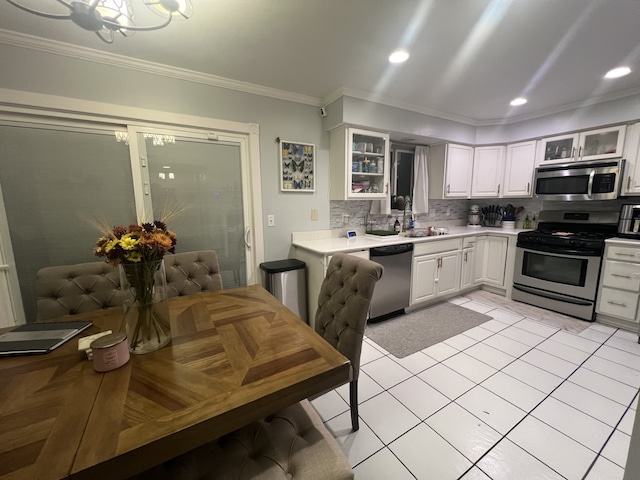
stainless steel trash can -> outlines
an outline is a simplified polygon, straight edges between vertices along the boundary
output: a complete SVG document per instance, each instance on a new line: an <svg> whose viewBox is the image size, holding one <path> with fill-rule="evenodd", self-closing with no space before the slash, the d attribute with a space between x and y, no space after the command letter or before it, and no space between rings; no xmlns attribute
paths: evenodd
<svg viewBox="0 0 640 480"><path fill-rule="evenodd" d="M306 264L302 261L295 259L285 259L281 260L261 263L260 268L262 272L262 285L275 297L307 323L306 280Z"/></svg>

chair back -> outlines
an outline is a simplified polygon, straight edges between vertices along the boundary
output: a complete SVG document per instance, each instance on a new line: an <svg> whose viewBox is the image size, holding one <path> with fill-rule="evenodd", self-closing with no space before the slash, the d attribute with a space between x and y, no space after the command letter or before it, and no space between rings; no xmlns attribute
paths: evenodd
<svg viewBox="0 0 640 480"><path fill-rule="evenodd" d="M43 321L58 317L91 312L99 309L122 306L119 270L106 262L89 262L80 264L46 267L39 270L36 279L37 301L37 321ZM222 289L222 278L216 252L212 250L187 252L164 256L167 282L167 297L195 294L205 291Z"/></svg>
<svg viewBox="0 0 640 480"><path fill-rule="evenodd" d="M190 295L205 291L220 290L223 288L222 277L217 255L214 250L205 250L201 251L187 252L164 256L167 282L167 295L169 298L177 296Z"/></svg>
<svg viewBox="0 0 640 480"><path fill-rule="evenodd" d="M90 262L80 264L46 267L39 270L36 277L37 305L37 321L42 321L66 315L86 313L100 309L118 306L122 306L119 273L117 268L105 262Z"/></svg>
<svg viewBox="0 0 640 480"><path fill-rule="evenodd" d="M379 264L370 260L346 254L334 254L330 262L325 277L321 286L315 320L315 331L329 343L350 360L352 368L352 380L357 380L359 373L361 349L370 303L376 282L382 277L383 267Z"/></svg>

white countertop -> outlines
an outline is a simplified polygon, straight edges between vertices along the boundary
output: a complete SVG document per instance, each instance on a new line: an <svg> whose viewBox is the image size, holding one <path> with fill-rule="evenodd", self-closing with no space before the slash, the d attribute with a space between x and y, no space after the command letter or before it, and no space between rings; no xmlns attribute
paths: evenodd
<svg viewBox="0 0 640 480"><path fill-rule="evenodd" d="M634 239L618 237L615 237L607 239L605 241L606 244L612 243L610 244L618 244L627 246L636 247L636 248L640 247L640 239Z"/></svg>
<svg viewBox="0 0 640 480"><path fill-rule="evenodd" d="M371 238L363 235L359 235L354 238L337 237L293 240L292 245L296 247L308 250L318 254L329 255L340 252L348 252L361 250L388 245L392 245L408 243L414 243L429 242L454 238L459 238L482 234L492 234L510 236L516 236L523 229L511 229L484 227L454 226L448 228L448 234L444 235L421 237L394 236L390 237Z"/></svg>

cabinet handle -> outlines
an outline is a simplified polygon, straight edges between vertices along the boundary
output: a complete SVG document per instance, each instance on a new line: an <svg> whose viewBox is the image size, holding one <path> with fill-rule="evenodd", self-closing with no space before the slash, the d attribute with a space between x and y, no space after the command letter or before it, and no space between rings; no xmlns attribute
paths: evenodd
<svg viewBox="0 0 640 480"><path fill-rule="evenodd" d="M450 184L448 184L447 187L447 194L451 193L450 192Z"/></svg>
<svg viewBox="0 0 640 480"><path fill-rule="evenodd" d="M624 275L613 273L611 275L612 277L625 278L629 279L633 278L632 276L628 275Z"/></svg>
<svg viewBox="0 0 640 480"><path fill-rule="evenodd" d="M571 158L574 158L575 157L576 149L577 148L573 147L572 148Z"/></svg>
<svg viewBox="0 0 640 480"><path fill-rule="evenodd" d="M527 195L530 191L530 182L528 182L527 187L527 191L526 189Z"/></svg>
<svg viewBox="0 0 640 480"><path fill-rule="evenodd" d="M500 194L500 189L501 185L499 183L498 186L497 191L498 197Z"/></svg>
<svg viewBox="0 0 640 480"><path fill-rule="evenodd" d="M612 301L607 301L607 303L613 305L622 307L627 308L627 306L626 304Z"/></svg>
<svg viewBox="0 0 640 480"><path fill-rule="evenodd" d="M389 183L386 183L385 186L385 194L388 194L389 192Z"/></svg>
<svg viewBox="0 0 640 480"><path fill-rule="evenodd" d="M467 252L465 252L464 255L464 262L467 262Z"/></svg>
<svg viewBox="0 0 640 480"><path fill-rule="evenodd" d="M629 191L630 189L631 181L631 177L629 176L628 175L627 184L626 190Z"/></svg>
<svg viewBox="0 0 640 480"><path fill-rule="evenodd" d="M583 147L581 146L580 145L578 152L578 158L579 160L582 156L582 151Z"/></svg>
<svg viewBox="0 0 640 480"><path fill-rule="evenodd" d="M613 251L614 255L630 257L635 257L636 255L637 254L622 253L618 252L614 252Z"/></svg>

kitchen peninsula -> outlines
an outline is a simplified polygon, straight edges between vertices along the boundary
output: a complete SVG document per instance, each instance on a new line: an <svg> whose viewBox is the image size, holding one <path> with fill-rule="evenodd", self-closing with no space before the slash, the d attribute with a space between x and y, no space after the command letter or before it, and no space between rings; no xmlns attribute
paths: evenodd
<svg viewBox="0 0 640 480"><path fill-rule="evenodd" d="M485 227L450 226L446 235L417 237L399 236L375 238L360 232L353 238L339 237L337 231L296 232L292 234L292 257L305 262L307 266L307 300L309 321L313 327L319 289L332 254L345 253L369 258L370 249L383 246L412 243L414 247L411 275L410 302L407 310L418 308L443 300L464 291L482 287L510 298L517 234L523 230ZM447 282L448 288L442 287Z"/></svg>

